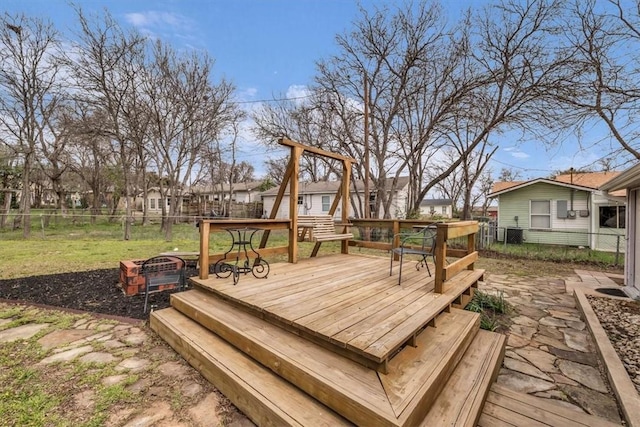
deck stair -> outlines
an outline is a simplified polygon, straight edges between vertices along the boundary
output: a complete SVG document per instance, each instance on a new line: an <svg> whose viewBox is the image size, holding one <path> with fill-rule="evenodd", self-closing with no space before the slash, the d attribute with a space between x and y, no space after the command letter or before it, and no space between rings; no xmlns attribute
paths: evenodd
<svg viewBox="0 0 640 427"><path fill-rule="evenodd" d="M475 425L480 417L484 402L502 361L505 341L504 336L479 330L479 315L452 307L475 285L482 274L467 271L461 275L467 283L457 282L433 304L422 306L421 310L430 313L413 313L399 322L406 336L389 340L387 348L375 348L375 355L388 355L383 371L369 365L357 348L350 348L347 342L337 342L310 333L307 327L293 325L291 319L284 321L264 310L252 310L249 303L240 304L233 298L200 285L189 291L173 294L170 308L153 312L150 318L151 327L258 425L371 425L380 426ZM374 317L364 308L373 301L356 299L359 309ZM388 292L409 292L410 284L403 289L395 284ZM397 325L387 325L393 336L399 335ZM358 357L349 357L349 353L356 353Z"/></svg>

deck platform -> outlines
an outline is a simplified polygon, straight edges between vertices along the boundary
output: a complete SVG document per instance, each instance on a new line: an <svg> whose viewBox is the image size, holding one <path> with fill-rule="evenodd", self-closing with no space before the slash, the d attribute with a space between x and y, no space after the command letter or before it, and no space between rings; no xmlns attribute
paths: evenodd
<svg viewBox="0 0 640 427"><path fill-rule="evenodd" d="M394 274L389 277L389 259L374 256L337 254L302 260L295 264L287 263L273 264L268 279L258 279L248 274L235 285L231 279L219 279L214 276L207 279L191 278L192 283L266 320L327 347L366 366L386 372L390 358L404 345L413 343L417 334L429 324L433 326L439 314L447 311L465 295L469 297L476 282L482 279L484 270L463 271L446 284L443 295L434 293L434 277L429 277L426 269L416 270L414 261L407 261L403 267L403 282L397 285L398 262L394 263Z"/></svg>

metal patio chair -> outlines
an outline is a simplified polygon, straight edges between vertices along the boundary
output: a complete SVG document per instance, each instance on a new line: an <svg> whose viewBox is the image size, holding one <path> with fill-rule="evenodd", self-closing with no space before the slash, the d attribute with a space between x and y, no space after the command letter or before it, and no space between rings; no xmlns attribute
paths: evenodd
<svg viewBox="0 0 640 427"><path fill-rule="evenodd" d="M429 275L431 277L430 269L427 262L427 258L430 257L435 261L435 250L437 230L434 226L427 226L417 232L411 233L401 233L394 235L394 242L398 236L401 240L399 246L391 249L390 274L391 277L392 273L394 255L399 255L400 261L398 284L401 284L401 279L403 263L403 257L406 255L417 255L419 259L416 265L417 271L422 266L426 267Z"/></svg>
<svg viewBox="0 0 640 427"><path fill-rule="evenodd" d="M186 283L185 272L186 262L182 258L175 256L156 256L146 260L141 267L141 271L145 278L145 292L144 313L148 312L147 311L149 293L177 287L178 291L184 290Z"/></svg>

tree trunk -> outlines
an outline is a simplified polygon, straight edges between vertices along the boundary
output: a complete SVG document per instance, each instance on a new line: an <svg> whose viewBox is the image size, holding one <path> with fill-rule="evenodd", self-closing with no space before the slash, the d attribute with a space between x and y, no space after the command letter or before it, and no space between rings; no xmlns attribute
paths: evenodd
<svg viewBox="0 0 640 427"><path fill-rule="evenodd" d="M4 190L4 206L2 212L0 212L0 229L4 228L6 224L6 221L11 205L13 194L10 190L6 190L5 192Z"/></svg>

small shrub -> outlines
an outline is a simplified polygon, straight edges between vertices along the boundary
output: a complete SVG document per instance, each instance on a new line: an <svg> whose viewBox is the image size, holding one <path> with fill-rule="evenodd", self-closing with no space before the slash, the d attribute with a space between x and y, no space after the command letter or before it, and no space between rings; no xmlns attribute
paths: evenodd
<svg viewBox="0 0 640 427"><path fill-rule="evenodd" d="M480 327L485 330L494 331L505 325L504 317L511 313L512 307L504 297L503 291L495 295L479 291L475 291L473 297L464 309L481 314Z"/></svg>

